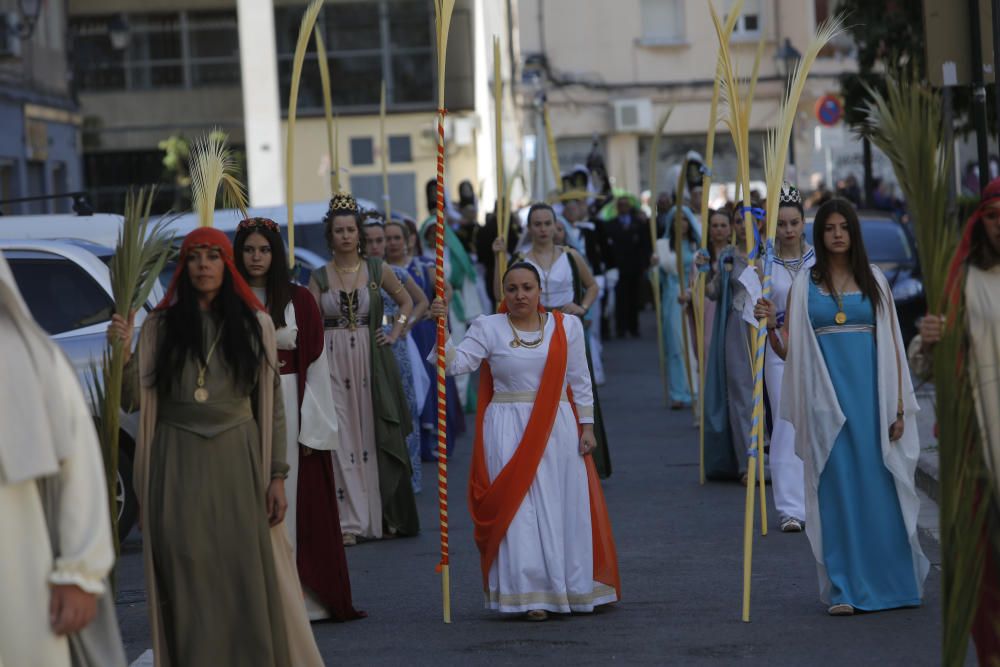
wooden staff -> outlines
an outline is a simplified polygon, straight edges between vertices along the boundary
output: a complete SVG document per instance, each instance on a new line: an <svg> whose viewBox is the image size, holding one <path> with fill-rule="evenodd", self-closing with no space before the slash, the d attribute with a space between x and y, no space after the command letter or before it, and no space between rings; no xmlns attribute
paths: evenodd
<svg viewBox="0 0 1000 667"><path fill-rule="evenodd" d="M656 225L658 214L657 180L659 146L663 131L673 111L673 107L669 107L662 115L653 136L650 158L650 184L651 196L653 200L652 215L649 221L649 229L653 251L655 254L658 237ZM665 349L663 335L663 327L660 276L660 268L658 265L652 269L652 285L656 318L660 376L664 394L664 404L669 405L669 392L666 372Z"/></svg>
<svg viewBox="0 0 1000 667"><path fill-rule="evenodd" d="M705 385L706 381L705 306L706 274L699 271L696 276L694 304L699 380L698 407L699 431L699 477L701 485L705 483ZM712 178L712 169L717 118L720 82L717 65L711 105L702 178L702 199L701 203L702 221L701 249L707 249L710 229L709 197Z"/></svg>
<svg viewBox="0 0 1000 667"><path fill-rule="evenodd" d="M391 219L391 199L389 191L388 160L389 162L388 147L386 141L385 125L386 123L386 84L384 78L381 83L380 110L380 135L382 177L384 210L386 222Z"/></svg>
<svg viewBox="0 0 1000 667"><path fill-rule="evenodd" d="M304 13L300 27L293 60L292 77L290 86L285 150L286 154L286 205L287 217L289 266L295 266L294 206L294 133L297 109L298 95L303 63L310 36L313 30L324 0L312 0Z"/></svg>
<svg viewBox="0 0 1000 667"><path fill-rule="evenodd" d="M443 617L444 623L451 623L450 576L449 567L447 450L446 433L446 365L445 348L447 315L437 320L437 417L438 487L441 557L438 568L442 576ZM448 36L455 0L435 0L438 78L438 111L436 230L435 284L436 298L443 301L445 296L444 281L444 247L445 243L444 212L444 174L445 152L444 134L445 108L445 73Z"/></svg>
<svg viewBox="0 0 1000 667"><path fill-rule="evenodd" d="M493 89L495 112L495 161L496 183L496 209L498 236L503 240L505 249L497 258L497 264L496 271L502 276L506 271L508 260L506 251L509 229L509 217L507 213L506 189L504 169L502 128L503 112L503 90L501 74L501 54L499 37L493 36L494 83Z"/></svg>
<svg viewBox="0 0 1000 667"><path fill-rule="evenodd" d="M340 190L339 175L339 165L336 122L333 115L332 94L327 52L320 28L316 26L314 30L316 48L319 67L324 107L324 113L327 132L328 151L331 163L330 170L331 196Z"/></svg>

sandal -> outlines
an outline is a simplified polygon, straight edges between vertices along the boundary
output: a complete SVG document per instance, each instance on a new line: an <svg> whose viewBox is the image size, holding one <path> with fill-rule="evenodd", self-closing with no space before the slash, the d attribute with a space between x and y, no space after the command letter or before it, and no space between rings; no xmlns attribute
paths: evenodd
<svg viewBox="0 0 1000 667"><path fill-rule="evenodd" d="M855 610L851 605L842 603L840 604L834 604L828 608L828 614L832 616L850 616L854 614Z"/></svg>
<svg viewBox="0 0 1000 667"><path fill-rule="evenodd" d="M537 609L526 612L525 618L530 621L537 622L546 621L548 618L548 612L544 610Z"/></svg>
<svg viewBox="0 0 1000 667"><path fill-rule="evenodd" d="M793 517L784 517L780 523L780 531L786 533L797 533L803 531L803 523L799 520Z"/></svg>
<svg viewBox="0 0 1000 667"><path fill-rule="evenodd" d="M353 546L357 544L358 540L357 536L353 534L348 533L344 533L342 537L343 537L343 546Z"/></svg>

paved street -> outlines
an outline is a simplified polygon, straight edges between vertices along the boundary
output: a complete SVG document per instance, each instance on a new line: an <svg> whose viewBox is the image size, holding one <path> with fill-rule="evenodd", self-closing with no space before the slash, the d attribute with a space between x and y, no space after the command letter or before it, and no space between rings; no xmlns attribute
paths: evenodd
<svg viewBox="0 0 1000 667"><path fill-rule="evenodd" d="M690 413L664 410L658 375L652 317L646 312L642 341L613 341L604 348L609 381L600 389L616 468L605 488L619 552L624 600L593 615L567 617L536 624L502 618L482 608L478 560L465 501L470 437L459 443L451 471L451 517L453 624L442 624L440 581L434 571L438 551L436 495L429 485L419 499L424 533L417 538L356 546L348 550L356 606L369 611L370 618L347 624L321 624L313 626L327 664L485 665L516 664L622 664L926 665L939 664L940 602L939 552L936 544L925 534L925 548L933 564L923 608L841 618L828 617L818 595L815 566L804 534L786 535L776 531L774 506L769 507L770 535L755 539L752 624L740 622L741 554L744 489L737 484L698 485L697 436ZM121 568L119 612L130 661L149 648L138 542L128 542ZM434 479L433 465L424 467L425 484Z"/></svg>

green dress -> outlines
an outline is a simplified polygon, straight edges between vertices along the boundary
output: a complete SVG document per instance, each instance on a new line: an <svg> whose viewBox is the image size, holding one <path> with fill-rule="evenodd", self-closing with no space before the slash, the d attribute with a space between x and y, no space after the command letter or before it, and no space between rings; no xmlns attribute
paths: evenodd
<svg viewBox="0 0 1000 667"><path fill-rule="evenodd" d="M289 648L278 590L265 497L269 479L262 479L259 429L255 417L256 393L237 389L218 351L210 360L205 377L209 400L200 404L193 399L199 365L190 359L180 371L180 379L165 396L161 393L149 472L149 521L144 530L152 541L154 572L159 593L166 647L173 665L241 665L265 667L290 665ZM285 475L285 424L278 377L275 373L272 475ZM208 350L218 331L212 317L202 316L204 349ZM138 396L138 352L129 360L129 393Z"/></svg>

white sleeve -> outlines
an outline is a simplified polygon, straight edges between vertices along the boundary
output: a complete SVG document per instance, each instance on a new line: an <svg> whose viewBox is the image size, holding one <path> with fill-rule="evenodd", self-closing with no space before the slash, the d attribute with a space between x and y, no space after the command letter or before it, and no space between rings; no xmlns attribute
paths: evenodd
<svg viewBox="0 0 1000 667"><path fill-rule="evenodd" d="M56 376L62 378L61 401L64 412L63 434L71 444L72 454L61 462L58 474L60 488L58 517L59 547L49 579L50 583L60 585L75 585L90 593L101 594L105 592L104 581L114 562L109 513L109 505L102 454L92 418L75 375L68 362L58 354L55 363L61 366Z"/></svg>
<svg viewBox="0 0 1000 667"><path fill-rule="evenodd" d="M663 238L659 238L656 243L656 252L658 259L660 268L669 274L677 275L677 257L668 240Z"/></svg>
<svg viewBox="0 0 1000 667"><path fill-rule="evenodd" d="M298 442L311 449L323 451L336 450L339 445L339 429L333 395L326 349L324 344L320 356L310 364L306 371L306 377L301 405Z"/></svg>
<svg viewBox="0 0 1000 667"><path fill-rule="evenodd" d="M587 360L583 327L579 319L574 316L564 316L564 323L568 342L566 376L567 382L573 393L573 398L577 411L579 423L584 424L594 423L594 400L589 367Z"/></svg>
<svg viewBox="0 0 1000 667"><path fill-rule="evenodd" d="M446 341L445 355L447 375L451 376L471 373L477 370L483 361L489 358L489 350L487 341L486 318L482 316L472 321L463 338L456 347L450 338ZM437 361L436 348L427 357L428 362L435 365Z"/></svg>

